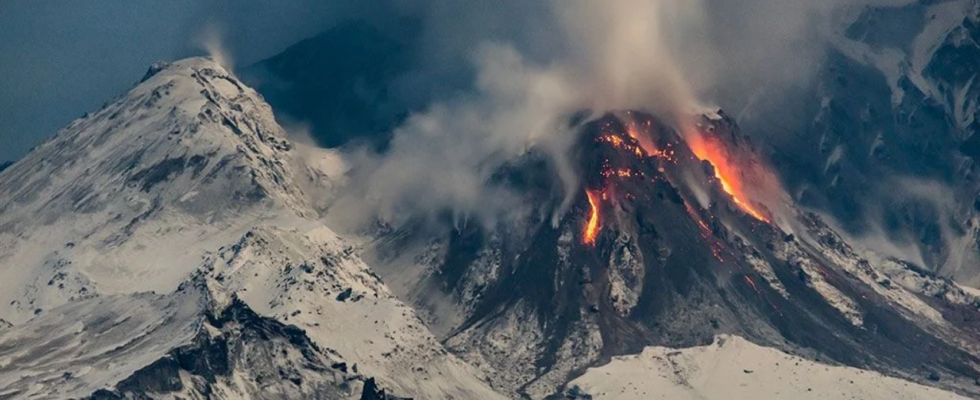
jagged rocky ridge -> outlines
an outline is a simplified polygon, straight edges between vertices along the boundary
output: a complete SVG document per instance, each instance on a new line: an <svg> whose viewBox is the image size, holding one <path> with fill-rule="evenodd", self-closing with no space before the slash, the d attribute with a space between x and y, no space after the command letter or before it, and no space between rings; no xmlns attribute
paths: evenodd
<svg viewBox="0 0 980 400"><path fill-rule="evenodd" d="M274 319L260 317L243 302L236 298L222 310L205 310L196 332L189 343L171 350L167 354L123 379L111 389L99 388L88 399L121 399L152 395L174 395L197 398L230 398L238 396L272 399L286 397L300 397L314 399L333 399L349 397L355 388L350 382L364 379L356 373L356 366L351 371L337 354L320 348L298 327L283 324ZM70 373L65 379L71 379Z"/></svg>

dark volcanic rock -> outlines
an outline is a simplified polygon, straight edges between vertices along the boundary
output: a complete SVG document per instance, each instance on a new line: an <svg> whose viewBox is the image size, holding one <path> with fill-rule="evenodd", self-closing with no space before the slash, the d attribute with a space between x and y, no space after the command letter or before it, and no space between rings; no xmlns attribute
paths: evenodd
<svg viewBox="0 0 980 400"><path fill-rule="evenodd" d="M792 353L812 354L854 367L919 374L923 365L939 373L973 379L980 357L957 344L960 340L971 341L972 324L958 327L953 338L932 332L854 275L854 268L874 269L815 215L799 212L799 229L792 235L743 212L674 131L649 119L655 147L671 150L671 157L637 157L632 150L636 144L621 121L609 115L587 125L574 157L585 189L603 192L597 206L601 215L595 243L586 243L581 236L592 207L585 193L579 194L567 213L552 225L552 211L560 206L554 167L532 157L502 173L492 184L507 185L527 199L529 210L540 210L514 225L446 227L445 256L436 260L424 288L442 288L466 318L451 330L447 343L459 343L470 352L486 335L515 334L510 330L492 331L510 319L524 322L518 335L542 337L527 350L536 352L532 359L511 358L507 350L487 349L483 355L496 363L495 368L510 371L532 362L535 370L516 384L523 389L546 377L559 384L578 370L613 355L638 353L644 346L686 347L710 343L717 333L730 333ZM754 146L722 112L718 119L702 120L703 128L751 166ZM398 240L382 241L379 254L394 254L418 232L431 232L430 228L414 225L392 233ZM828 285L854 305L858 317L846 315L843 305L819 285ZM690 182L708 187L707 202L700 201ZM936 298L938 309L954 310L963 307ZM619 134L620 141L601 138L609 131ZM630 117L642 125L648 119L635 113ZM848 260L843 265L829 258L828 254Z"/></svg>
<svg viewBox="0 0 980 400"><path fill-rule="evenodd" d="M155 186L160 183L165 182L174 176L182 173L186 164L184 157L178 157L176 158L169 158L137 172L130 177L131 181L140 182L140 186L143 191L148 192Z"/></svg>
<svg viewBox="0 0 980 400"><path fill-rule="evenodd" d="M374 378L369 378L365 380L363 389L360 400L413 400L410 398L403 398L387 394L385 390L380 388L376 383Z"/></svg>
<svg viewBox="0 0 980 400"><path fill-rule="evenodd" d="M352 297L353 290L352 288L348 288L336 296L336 300L342 302L347 300Z"/></svg>
<svg viewBox="0 0 980 400"><path fill-rule="evenodd" d="M208 396L214 392L214 387L236 375L245 381L256 383L255 389L239 388L246 395L261 399L277 399L288 393L290 398L334 399L346 396L346 370L329 368L331 356L316 346L300 328L283 324L275 320L259 316L244 303L236 298L231 305L219 313L206 314L207 325L220 332L217 336L207 329L202 329L191 344L174 349L164 357L139 370L117 384L113 390L102 389L89 396L93 400L141 399L153 396L183 391ZM182 375L191 377L186 380Z"/></svg>

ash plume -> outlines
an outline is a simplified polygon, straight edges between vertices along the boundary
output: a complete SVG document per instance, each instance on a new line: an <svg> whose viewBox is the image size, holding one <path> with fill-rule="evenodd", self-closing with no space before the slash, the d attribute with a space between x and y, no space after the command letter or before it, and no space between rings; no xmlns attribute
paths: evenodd
<svg viewBox="0 0 980 400"><path fill-rule="evenodd" d="M905 4L909 0L846 2L695 0L618 0L599 2L583 0L536 2L505 1L492 7L434 0L396 3L399 12L419 15L424 25L416 53L416 68L403 76L394 89L406 97L431 95L434 99L394 130L389 150L381 153L362 148L347 152L354 175L351 191L332 206L332 218L353 222L372 215L393 223L414 213L433 215L449 211L462 220L490 221L519 208L520 196L500 188L489 188L485 183L501 166L533 148L543 149L561 169L564 209L580 191L579 179L569 167L568 149L576 141L576 129L567 125L572 116L587 110L593 115L624 110L648 112L683 132L689 118L710 105L737 111L745 107L762 90L773 103L784 88L803 85L822 56L832 15L839 10L873 4ZM442 84L461 81L461 75L472 81L448 89Z"/></svg>
<svg viewBox="0 0 980 400"><path fill-rule="evenodd" d="M500 188L488 189L485 183L501 166L535 146L551 155L562 179L566 207L578 189L578 179L569 167L568 150L576 138L576 131L567 124L573 115L586 109L598 113L613 110L633 109L649 112L670 121L679 121L697 102L674 59L675 44L668 28L687 24L682 19L698 17L679 2L634 2L622 0L598 3L581 0L570 2L552 2L543 24L554 24L544 35L561 50L548 60L534 60L521 54L518 44L477 39L477 50L468 58L477 72L472 91L431 105L424 112L413 115L395 131L389 151L383 154L359 153L350 160L362 175L352 180L359 183L348 198L340 199L334 208L336 215L377 215L390 222L419 211L434 213L450 210L463 217L484 221L514 209L519 197Z"/></svg>

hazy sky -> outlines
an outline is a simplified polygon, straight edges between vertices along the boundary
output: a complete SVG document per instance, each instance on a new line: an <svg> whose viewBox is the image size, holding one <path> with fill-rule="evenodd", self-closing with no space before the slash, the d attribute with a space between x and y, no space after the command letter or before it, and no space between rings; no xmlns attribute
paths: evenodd
<svg viewBox="0 0 980 400"><path fill-rule="evenodd" d="M141 77L149 65L158 60L171 60L203 53L198 45L205 30L212 26L231 40L227 43L239 63L249 63L273 54L298 40L315 34L347 12L341 2L309 0L272 1L250 0L221 1L175 0L109 0L87 1L45 0L1 0L0 5L0 161L18 159L32 147L86 112L97 109L105 102L122 93Z"/></svg>

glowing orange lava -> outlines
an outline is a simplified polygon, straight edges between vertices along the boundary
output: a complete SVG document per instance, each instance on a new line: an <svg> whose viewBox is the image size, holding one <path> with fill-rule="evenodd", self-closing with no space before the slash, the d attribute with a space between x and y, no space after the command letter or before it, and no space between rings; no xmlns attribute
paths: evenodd
<svg viewBox="0 0 980 400"><path fill-rule="evenodd" d="M620 149L625 149L628 151L633 153L636 157L640 158L644 157L642 149L638 146L633 145L625 143L622 138L614 134L605 134L599 137L599 141L604 141L610 143L614 147Z"/></svg>
<svg viewBox="0 0 980 400"><path fill-rule="evenodd" d="M745 212L756 219L768 223L770 222L763 212L748 202L741 199L748 198L745 194L741 183L738 178L739 176L738 171L729 163L727 158L723 151L712 144L706 141L698 133L689 143L691 150L699 160L706 161L710 163L713 167L715 175L725 192L730 195L734 203Z"/></svg>
<svg viewBox="0 0 980 400"><path fill-rule="evenodd" d="M602 175L607 178L612 177L625 178L638 177L643 175L639 172L635 172L630 169L603 169Z"/></svg>
<svg viewBox="0 0 980 400"><path fill-rule="evenodd" d="M654 144L651 137L648 133L651 128L649 121L641 125L634 121L626 123L626 131L629 136L637 142L642 150L638 149L634 149L638 157L642 157L644 151L652 157L661 156L660 151Z"/></svg>
<svg viewBox="0 0 980 400"><path fill-rule="evenodd" d="M722 255L724 251L724 247L722 243L715 238L710 227L705 223L691 205L685 201L684 204L688 215L697 222L702 239L708 242L711 253L719 262L724 262Z"/></svg>
<svg viewBox="0 0 980 400"><path fill-rule="evenodd" d="M596 236L598 232L599 218L598 200L595 193L590 190L586 190L586 192L591 209L591 213L583 235L583 243L590 245L594 245Z"/></svg>
<svg viewBox="0 0 980 400"><path fill-rule="evenodd" d="M609 142L613 144L614 147L618 147L622 145L622 140L619 136L613 135L609 135L605 136Z"/></svg>

